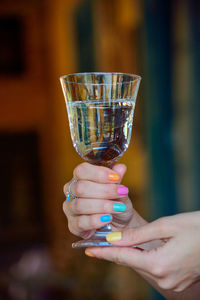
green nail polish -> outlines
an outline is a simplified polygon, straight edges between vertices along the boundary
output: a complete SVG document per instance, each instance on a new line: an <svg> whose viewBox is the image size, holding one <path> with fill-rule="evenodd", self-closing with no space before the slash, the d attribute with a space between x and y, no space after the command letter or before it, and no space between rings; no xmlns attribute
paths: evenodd
<svg viewBox="0 0 200 300"><path fill-rule="evenodd" d="M127 208L125 204L123 203L114 203L113 208L114 211L119 212L124 212L126 209Z"/></svg>

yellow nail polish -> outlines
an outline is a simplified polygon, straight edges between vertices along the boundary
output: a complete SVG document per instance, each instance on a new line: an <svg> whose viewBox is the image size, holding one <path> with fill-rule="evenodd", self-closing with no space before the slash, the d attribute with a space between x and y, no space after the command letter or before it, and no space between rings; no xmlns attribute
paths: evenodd
<svg viewBox="0 0 200 300"><path fill-rule="evenodd" d="M106 240L109 242L117 241L121 240L122 235L121 232L113 232L106 235Z"/></svg>
<svg viewBox="0 0 200 300"><path fill-rule="evenodd" d="M120 180L120 176L116 173L111 173L108 175L108 179L111 181L119 181Z"/></svg>
<svg viewBox="0 0 200 300"><path fill-rule="evenodd" d="M85 254L89 257L95 257L92 253L87 250L86 249Z"/></svg>

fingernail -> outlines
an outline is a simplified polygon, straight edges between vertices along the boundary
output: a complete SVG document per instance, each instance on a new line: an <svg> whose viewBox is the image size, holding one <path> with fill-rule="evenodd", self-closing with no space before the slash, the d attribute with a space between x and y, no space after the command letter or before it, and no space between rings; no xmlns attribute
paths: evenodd
<svg viewBox="0 0 200 300"><path fill-rule="evenodd" d="M111 233L110 233L106 235L106 239L108 242L117 241L121 240L122 235L121 232L113 232Z"/></svg>
<svg viewBox="0 0 200 300"><path fill-rule="evenodd" d="M118 194L121 195L127 195L129 191L128 192L128 188L122 185L118 187Z"/></svg>
<svg viewBox="0 0 200 300"><path fill-rule="evenodd" d="M101 216L100 219L101 222L107 222L111 221L111 215L103 215L105 216Z"/></svg>
<svg viewBox="0 0 200 300"><path fill-rule="evenodd" d="M123 203L114 203L113 208L114 211L119 212L124 212L126 209L126 205Z"/></svg>
<svg viewBox="0 0 200 300"><path fill-rule="evenodd" d="M108 179L111 181L119 181L120 177L117 173L111 173L108 175Z"/></svg>
<svg viewBox="0 0 200 300"><path fill-rule="evenodd" d="M66 198L66 202L68 202L70 199L70 194L67 194Z"/></svg>
<svg viewBox="0 0 200 300"><path fill-rule="evenodd" d="M86 249L85 254L89 257L95 257L92 253L87 250Z"/></svg>

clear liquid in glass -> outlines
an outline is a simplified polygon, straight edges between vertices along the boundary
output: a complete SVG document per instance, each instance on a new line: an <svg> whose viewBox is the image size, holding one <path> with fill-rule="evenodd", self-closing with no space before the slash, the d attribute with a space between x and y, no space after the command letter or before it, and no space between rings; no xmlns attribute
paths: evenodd
<svg viewBox="0 0 200 300"><path fill-rule="evenodd" d="M111 166L121 157L128 147L130 141L132 128L133 117L135 105L135 101L128 99L116 99L118 100L95 101L79 101L67 103L67 107L72 141L76 150L83 159L88 162L94 164L107 166Z"/></svg>

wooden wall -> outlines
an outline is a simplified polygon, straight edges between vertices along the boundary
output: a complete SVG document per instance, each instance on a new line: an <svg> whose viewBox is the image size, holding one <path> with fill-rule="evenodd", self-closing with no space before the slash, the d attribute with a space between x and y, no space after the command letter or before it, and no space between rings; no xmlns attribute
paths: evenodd
<svg viewBox="0 0 200 300"><path fill-rule="evenodd" d="M71 243L74 238L68 232L66 219L62 211L62 203L65 199L62 188L65 182L71 180L73 168L82 161L72 146L64 100L60 86L59 77L65 74L79 71L78 58L79 52L74 18L80 3L85 2L78 0L35 0L27 1L23 0L15 1L9 0L0 3L0 16L16 15L21 18L24 25L24 50L25 70L17 76L0 76L0 131L21 132L33 130L39 134L39 150L42 173L42 184L44 204L44 209L47 238L55 264L60 270L64 270L77 259L77 252L71 250ZM92 6L94 26L95 58L95 71L118 71L130 73L140 73L140 66L138 62L140 57L139 42L139 30L142 19L142 11L139 5L140 1L119 0L117 1L96 1ZM134 198L135 204L140 211L145 213L146 206L145 202L146 158L141 137L141 128L140 103L136 110L134 137L129 148L121 161L129 165L128 171L124 183L129 186L131 194ZM115 282L121 282L126 290L130 278L140 283L140 278L122 268L121 270L114 266ZM137 283L134 289L127 291L127 299L139 294L145 299L146 287ZM118 292L115 299L120 299L124 296ZM82 261L86 259L84 255L79 255ZM122 278L127 278L127 283L122 281Z"/></svg>

